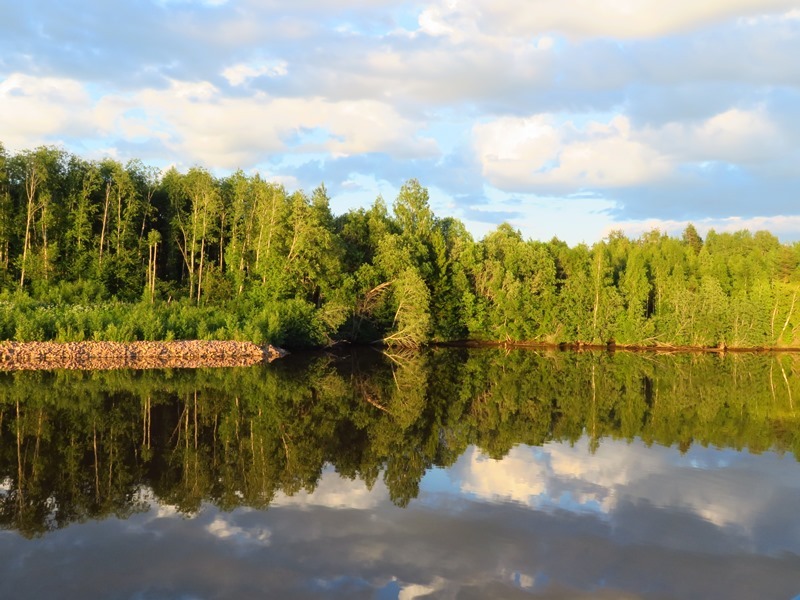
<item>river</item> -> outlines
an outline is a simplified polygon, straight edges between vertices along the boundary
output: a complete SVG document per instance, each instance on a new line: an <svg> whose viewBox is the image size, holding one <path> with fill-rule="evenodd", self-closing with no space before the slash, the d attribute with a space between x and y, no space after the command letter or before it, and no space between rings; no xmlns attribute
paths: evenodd
<svg viewBox="0 0 800 600"><path fill-rule="evenodd" d="M800 596L800 356L792 354L707 355L436 348L422 353L364 351L294 355L268 365L241 368L76 372L72 371L0 372L0 598L204 599L209 598L453 598L792 599Z"/></svg>

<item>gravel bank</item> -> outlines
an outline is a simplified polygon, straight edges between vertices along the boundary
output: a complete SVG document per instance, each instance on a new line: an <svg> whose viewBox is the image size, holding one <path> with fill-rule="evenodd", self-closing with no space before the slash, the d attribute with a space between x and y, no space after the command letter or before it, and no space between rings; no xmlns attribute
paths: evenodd
<svg viewBox="0 0 800 600"><path fill-rule="evenodd" d="M180 368L246 366L274 360L287 354L285 350L269 345L263 347L247 342L223 341L185 341L120 343L114 342L80 342L68 343L46 342L6 342L0 342L0 371L56 369L104 370L126 368Z"/></svg>

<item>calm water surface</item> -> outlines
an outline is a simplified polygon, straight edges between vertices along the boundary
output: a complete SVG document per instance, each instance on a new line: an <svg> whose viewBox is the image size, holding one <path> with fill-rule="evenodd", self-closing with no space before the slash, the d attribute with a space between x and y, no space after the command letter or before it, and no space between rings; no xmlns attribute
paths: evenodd
<svg viewBox="0 0 800 600"><path fill-rule="evenodd" d="M419 598L798 598L800 591L800 424L794 405L800 400L800 357L747 355L720 357L442 349L419 355L369 353L301 356L263 367L223 370L67 373L0 373L0 598Z"/></svg>

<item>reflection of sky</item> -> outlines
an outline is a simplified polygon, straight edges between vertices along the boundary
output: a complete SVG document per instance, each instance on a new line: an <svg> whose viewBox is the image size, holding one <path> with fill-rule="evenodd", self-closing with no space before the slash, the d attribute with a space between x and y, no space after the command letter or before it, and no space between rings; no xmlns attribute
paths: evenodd
<svg viewBox="0 0 800 600"><path fill-rule="evenodd" d="M271 505L272 507L289 506L307 507L320 506L335 508L368 509L387 501L389 495L385 484L381 481L376 482L371 491L361 480L351 481L340 477L332 468L328 468L322 475L312 494L304 490L290 496L281 492L277 493Z"/></svg>
<svg viewBox="0 0 800 600"><path fill-rule="evenodd" d="M30 542L11 532L0 532L0 597L29 598L290 598L319 597L407 599L421 597L664 598L794 598L800 591L800 520L796 504L800 494L800 466L792 456L756 455L694 447L682 456L676 449L604 440L593 456L585 439L574 445L551 443L539 448L517 446L502 460L489 459L472 447L449 469L432 469L422 481L420 497L404 510L389 503L387 487L380 481L369 491L363 483L341 478L329 468L313 493L279 496L268 510L239 509L226 513L208 505L192 519L158 505L125 521L115 519L77 524Z"/></svg>
<svg viewBox="0 0 800 600"><path fill-rule="evenodd" d="M462 493L479 499L514 502L534 508L560 509L575 512L587 511L609 516L618 508L621 502L647 502L660 508L685 510L719 526L735 526L750 530L770 501L769 492L777 486L785 486L787 493L796 493L800 487L794 458L762 457L725 450L694 448L683 456L675 450L656 446L649 448L640 443L604 441L593 457L589 455L588 440L584 438L574 446L552 443L540 448L516 446L501 461L485 457L477 448L470 448L447 473L450 483L449 493ZM431 471L422 483L423 490L442 490L441 471ZM428 486L428 477L435 477L438 483ZM752 494L753 489L763 490L763 494ZM795 550L800 550L799 540Z"/></svg>

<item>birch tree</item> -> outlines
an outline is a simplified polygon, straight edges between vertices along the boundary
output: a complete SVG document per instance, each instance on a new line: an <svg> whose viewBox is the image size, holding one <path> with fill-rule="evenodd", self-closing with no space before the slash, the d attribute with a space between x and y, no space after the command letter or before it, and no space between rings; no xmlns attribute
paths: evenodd
<svg viewBox="0 0 800 600"><path fill-rule="evenodd" d="M189 280L189 297L200 303L202 295L203 276L210 245L214 240L213 236L218 233L218 213L220 209L220 195L216 182L211 174L204 169L195 166L184 176L175 174L176 184L169 190L173 213L173 225L177 237L176 241L184 262Z"/></svg>

